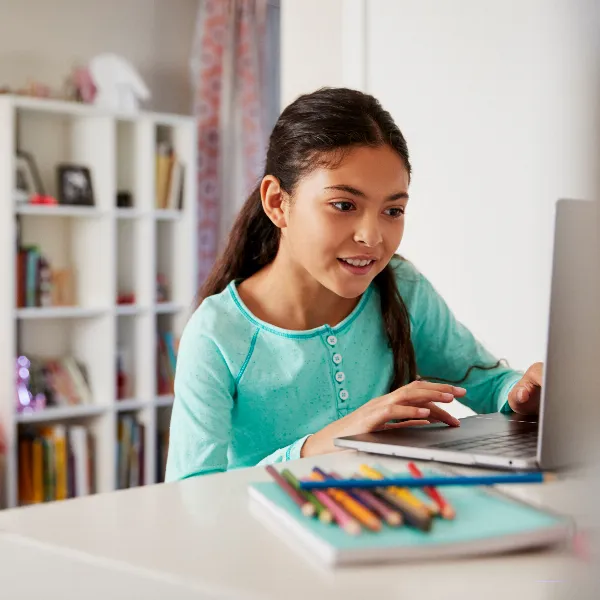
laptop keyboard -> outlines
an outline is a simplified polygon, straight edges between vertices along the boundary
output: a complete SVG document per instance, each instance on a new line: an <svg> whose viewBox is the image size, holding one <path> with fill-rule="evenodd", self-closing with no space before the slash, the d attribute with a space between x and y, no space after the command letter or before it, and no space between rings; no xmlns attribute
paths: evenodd
<svg viewBox="0 0 600 600"><path fill-rule="evenodd" d="M537 431L533 431L525 433L515 433L495 434L488 436L482 436L451 442L447 442L436 444L430 447L455 451L467 451L471 453L479 453L495 455L507 455L517 457L529 457L535 455L537 447Z"/></svg>

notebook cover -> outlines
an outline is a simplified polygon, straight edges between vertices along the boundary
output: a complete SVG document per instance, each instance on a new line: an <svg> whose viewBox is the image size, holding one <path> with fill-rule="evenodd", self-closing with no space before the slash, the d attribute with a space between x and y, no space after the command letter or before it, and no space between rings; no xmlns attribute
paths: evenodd
<svg viewBox="0 0 600 600"><path fill-rule="evenodd" d="M273 482L260 482L248 486L255 516L295 546L302 545L310 558L329 564L346 564L368 562L380 562L490 554L548 545L566 541L572 532L571 520L534 507L496 492L489 492L481 488L457 487L444 487L443 494L456 511L457 517L452 521L435 518L431 532L426 533L409 526L394 528L384 524L380 532L370 532L365 529L357 536L349 535L335 525L325 525L315 518L305 518L295 503Z"/></svg>

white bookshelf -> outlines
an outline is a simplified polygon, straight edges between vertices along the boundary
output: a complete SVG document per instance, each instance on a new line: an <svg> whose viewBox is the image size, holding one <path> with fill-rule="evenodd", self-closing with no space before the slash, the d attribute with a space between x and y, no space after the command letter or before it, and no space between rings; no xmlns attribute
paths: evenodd
<svg viewBox="0 0 600 600"><path fill-rule="evenodd" d="M0 329L4 343L0 344L0 419L7 429L8 451L0 485L0 506L18 506L18 436L20 428L39 424L70 423L86 424L95 438L95 480L98 493L116 489L117 475L116 458L117 418L123 413L135 413L145 426L145 483L156 481L156 449L158 428L168 426L172 396L158 395L156 377L156 332L168 330L179 336L194 306L196 274L195 209L196 129L192 117L144 112L134 116L112 113L87 105L14 96L0 96L0 279ZM18 354L47 357L69 354L86 365L94 403L88 405L50 408L31 414L18 414L16 401L15 364ZM67 307L24 308L16 307L16 222L20 222L23 244L37 244L54 266L71 266L75 272L76 305ZM13 195L16 148L33 154L47 193L57 196L55 168L60 161L86 165L92 173L95 201L94 207L14 205ZM177 154L185 165L183 206L181 210L157 210L155 203L155 149L158 134L169 137ZM124 348L129 359L130 388L126 399L117 400L116 349ZM166 276L169 295L166 302L156 301L156 276L159 271ZM135 205L131 208L116 208L117 190L130 190ZM117 305L117 294L121 290L135 293L135 303Z"/></svg>

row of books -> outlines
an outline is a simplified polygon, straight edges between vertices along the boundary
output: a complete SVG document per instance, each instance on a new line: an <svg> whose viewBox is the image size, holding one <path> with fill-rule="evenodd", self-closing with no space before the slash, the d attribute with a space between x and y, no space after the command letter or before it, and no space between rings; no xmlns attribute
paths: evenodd
<svg viewBox="0 0 600 600"><path fill-rule="evenodd" d="M74 278L72 269L67 268L61 269L53 269L48 259L42 252L39 246L19 246L16 258L16 307L25 307L71 306L76 304L74 288Z"/></svg>
<svg viewBox="0 0 600 600"><path fill-rule="evenodd" d="M117 453L117 489L124 489L144 485L145 441L145 426L134 414L124 414L119 417L117 429Z"/></svg>
<svg viewBox="0 0 600 600"><path fill-rule="evenodd" d="M156 196L155 201L157 209L163 209L178 210L182 209L183 203L184 171L184 165L179 159L171 144L165 141L157 143L156 156Z"/></svg>
<svg viewBox="0 0 600 600"><path fill-rule="evenodd" d="M29 412L54 407L92 404L92 395L87 370L84 365L71 356L55 358L46 358L18 356L16 366L17 408L18 412Z"/></svg>
<svg viewBox="0 0 600 600"><path fill-rule="evenodd" d="M176 366L176 359L178 347L178 341L171 332L160 333L160 331L157 336L157 391L159 395L166 395L174 393L174 382Z"/></svg>
<svg viewBox="0 0 600 600"><path fill-rule="evenodd" d="M69 426L58 425L51 427L45 427L38 430L23 431L18 438L18 487L20 504L24 505L84 496L93 493L95 489L94 466L95 459L93 437L86 427L78 425Z"/></svg>

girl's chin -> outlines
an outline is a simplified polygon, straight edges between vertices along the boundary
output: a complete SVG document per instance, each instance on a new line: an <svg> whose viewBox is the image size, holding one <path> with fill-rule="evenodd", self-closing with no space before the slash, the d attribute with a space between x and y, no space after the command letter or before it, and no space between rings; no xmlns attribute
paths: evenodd
<svg viewBox="0 0 600 600"><path fill-rule="evenodd" d="M348 299L353 299L359 297L366 291L372 281L372 278L365 278L361 281L349 282L340 282L339 279L331 289L340 297Z"/></svg>

